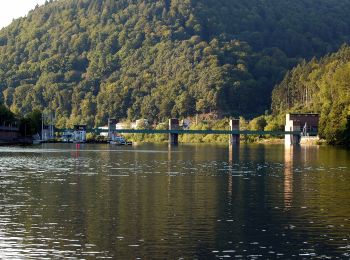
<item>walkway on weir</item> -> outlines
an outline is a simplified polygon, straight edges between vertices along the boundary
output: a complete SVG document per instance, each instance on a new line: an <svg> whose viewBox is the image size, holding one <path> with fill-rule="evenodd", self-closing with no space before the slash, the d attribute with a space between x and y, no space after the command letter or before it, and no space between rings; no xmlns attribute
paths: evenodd
<svg viewBox="0 0 350 260"><path fill-rule="evenodd" d="M174 130L163 130L143 129L119 129L111 131L115 133L126 134L202 134L206 135L210 134L221 135L231 135L229 134L238 135L291 135L300 134L300 131L264 131L242 130L188 130L180 130L182 129ZM86 131L89 132L109 132L106 130L102 131L98 129L93 129L91 130Z"/></svg>
<svg viewBox="0 0 350 260"><path fill-rule="evenodd" d="M285 136L285 140L292 144L296 144L300 143L301 135L317 135L317 132L307 131L305 130L307 125L305 122L304 132L300 126L300 120L295 121L299 124L297 124L290 119L290 114L286 114L287 122L285 127L286 131L264 131L244 130L240 130L240 124L239 119L231 119L229 123L230 130L195 130L183 129L179 124L179 120L174 118L169 120L168 130L142 129L116 129L109 119L108 129L86 129L86 132L95 133L95 134L108 133L109 137L115 134L169 134L169 143L178 144L178 135L183 134L196 134L207 135L211 134L218 135L230 135L230 144L239 144L240 140L240 135L254 135L261 136L266 135L281 136ZM297 119L301 116L309 118L310 116L309 114L305 114L297 115L297 114L291 116L298 117ZM312 118L315 117L315 114L311 114ZM58 130L59 132L63 132L65 130ZM291 122L291 126L287 123ZM318 125L318 118L317 123Z"/></svg>

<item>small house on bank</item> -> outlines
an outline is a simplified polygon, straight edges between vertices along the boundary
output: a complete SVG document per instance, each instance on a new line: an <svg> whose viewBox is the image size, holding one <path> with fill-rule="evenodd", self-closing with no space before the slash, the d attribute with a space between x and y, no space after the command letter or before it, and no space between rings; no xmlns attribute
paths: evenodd
<svg viewBox="0 0 350 260"><path fill-rule="evenodd" d="M74 125L73 140L74 143L85 143L86 141L86 132L87 126L85 125Z"/></svg>
<svg viewBox="0 0 350 260"><path fill-rule="evenodd" d="M285 142L286 140L286 144L294 144L299 143L301 142L303 138L317 138L317 136L319 125L319 114L313 113L290 113L286 115L285 131L301 132L299 133L301 134L297 137L296 135L286 135Z"/></svg>

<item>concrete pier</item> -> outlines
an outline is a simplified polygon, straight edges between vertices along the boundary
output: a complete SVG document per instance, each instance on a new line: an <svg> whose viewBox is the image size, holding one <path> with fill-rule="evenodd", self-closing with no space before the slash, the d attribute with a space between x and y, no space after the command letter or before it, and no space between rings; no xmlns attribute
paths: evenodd
<svg viewBox="0 0 350 260"><path fill-rule="evenodd" d="M229 144L235 146L240 144L240 135L238 134L231 134L230 133ZM235 131L235 130L239 131L240 129L239 119L231 119L230 122L230 129L231 131Z"/></svg>
<svg viewBox="0 0 350 260"><path fill-rule="evenodd" d="M109 118L108 121L108 140L112 140L113 138L113 133L115 132L116 128L117 120L114 118Z"/></svg>
<svg viewBox="0 0 350 260"><path fill-rule="evenodd" d="M301 138L300 134L287 134L289 135L285 135L285 145L296 145L300 144L300 140ZM285 131L294 131L301 132L300 121L286 120Z"/></svg>
<svg viewBox="0 0 350 260"><path fill-rule="evenodd" d="M173 119L169 119L169 130L179 130L179 120L174 118ZM178 143L178 134L176 133L169 133L169 144L172 145L177 145Z"/></svg>

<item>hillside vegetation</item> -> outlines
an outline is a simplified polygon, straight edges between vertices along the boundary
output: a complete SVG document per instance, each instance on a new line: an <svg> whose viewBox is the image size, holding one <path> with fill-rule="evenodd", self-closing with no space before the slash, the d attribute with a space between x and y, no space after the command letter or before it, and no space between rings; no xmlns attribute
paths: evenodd
<svg viewBox="0 0 350 260"><path fill-rule="evenodd" d="M273 91L272 104L273 111L276 115L283 114L287 111L298 112L316 112L320 113L320 137L327 139L330 143L337 144L345 144L350 145L350 46L343 46L338 52L327 56L319 60L314 59L307 63L305 62L299 65L288 73L280 85Z"/></svg>
<svg viewBox="0 0 350 260"><path fill-rule="evenodd" d="M106 123L108 117L135 119L142 117L156 122L171 117L183 117L197 113L215 112L222 115L243 115L249 117L263 113L270 105L273 86L281 81L287 70L304 58L318 57L336 49L350 38L350 4L348 0L268 0L73 0L48 1L44 6L37 7L24 18L16 20L8 27L0 31L0 90L2 102L14 112L26 114L34 109L56 111L58 127L70 126L75 123L86 123L92 126Z"/></svg>

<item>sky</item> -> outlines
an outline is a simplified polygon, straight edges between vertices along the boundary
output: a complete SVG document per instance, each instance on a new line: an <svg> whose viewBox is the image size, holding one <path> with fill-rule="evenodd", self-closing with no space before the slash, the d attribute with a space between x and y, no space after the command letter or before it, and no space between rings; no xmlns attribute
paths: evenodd
<svg viewBox="0 0 350 260"><path fill-rule="evenodd" d="M37 4L41 5L45 3L45 0L0 0L0 29L8 25L12 22L13 19L25 16L30 10L34 9Z"/></svg>

